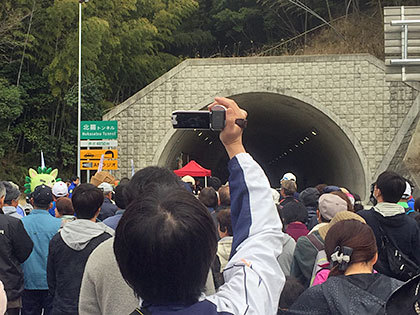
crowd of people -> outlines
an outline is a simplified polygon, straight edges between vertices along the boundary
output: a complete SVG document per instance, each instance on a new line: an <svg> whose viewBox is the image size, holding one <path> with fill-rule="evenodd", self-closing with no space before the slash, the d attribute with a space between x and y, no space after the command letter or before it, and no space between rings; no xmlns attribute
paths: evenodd
<svg viewBox="0 0 420 315"><path fill-rule="evenodd" d="M228 166L230 177L224 186L217 178L212 178L204 189L190 175L181 179L168 169L152 166L140 170L130 179L124 178L117 185L110 174L96 174L90 183L80 184L77 177L69 183L57 182L51 187L41 184L29 195L27 208L19 206L19 186L7 181L0 182L0 259L0 311L9 315L56 314L146 314L382 314L420 314L420 227L420 199L412 199L413 186L410 181L391 171L384 172L377 178L372 190L373 206L364 208L359 196L345 188L324 184L298 191L296 175L287 172L281 180L279 191L270 187L269 181L261 168L245 150L241 140L247 114L233 100L217 97L211 106L222 105L226 107L226 125L219 137L230 159Z"/></svg>

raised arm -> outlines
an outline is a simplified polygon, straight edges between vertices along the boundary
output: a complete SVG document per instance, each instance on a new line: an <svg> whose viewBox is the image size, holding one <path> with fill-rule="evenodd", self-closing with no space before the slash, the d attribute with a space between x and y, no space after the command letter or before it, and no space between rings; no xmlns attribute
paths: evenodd
<svg viewBox="0 0 420 315"><path fill-rule="evenodd" d="M231 210L233 233L233 241L231 258L224 271L225 283L216 295L207 299L216 304L219 312L223 311L236 314L276 314L280 295L285 279L277 260L282 250L282 226L274 203L271 196L270 186L267 178L260 166L246 153L242 143L242 128L235 123L236 119L246 119L246 112L240 109L234 101L226 98L216 98L216 102L212 106L216 104L224 105L227 109L226 128L220 133L220 138L230 156L229 169L230 173L229 182L231 197Z"/></svg>

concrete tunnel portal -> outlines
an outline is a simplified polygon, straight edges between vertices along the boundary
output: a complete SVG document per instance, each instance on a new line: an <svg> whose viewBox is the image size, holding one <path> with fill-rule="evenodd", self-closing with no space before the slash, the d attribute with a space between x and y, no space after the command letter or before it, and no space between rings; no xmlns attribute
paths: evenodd
<svg viewBox="0 0 420 315"><path fill-rule="evenodd" d="M229 97L236 100L248 113L248 126L244 133L244 144L247 150L262 167L267 175L272 187L279 187L279 182L284 173L292 171L296 176L299 191L307 187L314 186L320 183L332 184L347 188L361 196L362 200L366 197L366 173L360 156L350 138L332 118L314 106L297 98L275 93L240 93ZM195 160L204 167L212 170L212 175L219 177L224 183L228 178L228 172L227 167L228 157L218 138L218 132L177 130L173 133L159 157L159 164L177 170L179 159L182 159L184 164L189 160Z"/></svg>

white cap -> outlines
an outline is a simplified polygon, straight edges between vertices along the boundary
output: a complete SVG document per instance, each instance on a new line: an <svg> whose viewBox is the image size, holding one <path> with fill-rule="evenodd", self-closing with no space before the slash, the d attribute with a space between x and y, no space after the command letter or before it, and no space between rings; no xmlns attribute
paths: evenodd
<svg viewBox="0 0 420 315"><path fill-rule="evenodd" d="M104 182L99 185L98 184L98 188L102 190L104 194L109 194L107 193L113 192L113 188L111 184Z"/></svg>
<svg viewBox="0 0 420 315"><path fill-rule="evenodd" d="M59 198L60 197L64 197L68 195L68 188L66 184L64 182L60 181L54 184L52 188L52 193L55 197Z"/></svg>
<svg viewBox="0 0 420 315"><path fill-rule="evenodd" d="M402 199L407 199L411 196L412 192L411 186L406 180L406 188L402 196Z"/></svg>
<svg viewBox="0 0 420 315"><path fill-rule="evenodd" d="M286 180L291 180L296 182L296 176L294 174L289 172L290 173L286 173L282 176L284 177L280 180L280 182Z"/></svg>

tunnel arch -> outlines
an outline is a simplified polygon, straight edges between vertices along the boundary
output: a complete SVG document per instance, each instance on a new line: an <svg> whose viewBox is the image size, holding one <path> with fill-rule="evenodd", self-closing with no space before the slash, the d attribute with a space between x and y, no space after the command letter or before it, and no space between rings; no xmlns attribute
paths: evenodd
<svg viewBox="0 0 420 315"><path fill-rule="evenodd" d="M244 136L244 143L248 152L259 162L268 176L272 187L278 187L281 176L288 171L295 173L298 179L298 186L302 188L315 185L322 182L343 186L359 194L365 199L368 195L368 188L371 181L367 174L371 173L368 168L367 160L358 139L338 116L317 102L305 96L286 89L269 89L227 90L219 94L235 99L248 113L249 124ZM188 131L169 129L156 151L153 163L173 169L177 168L177 158L181 156L181 152L208 168L212 169L214 174L225 181L228 175L226 166L228 158L218 138L218 133L206 131ZM209 97L192 108L196 110L204 108L214 100Z"/></svg>

